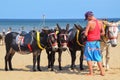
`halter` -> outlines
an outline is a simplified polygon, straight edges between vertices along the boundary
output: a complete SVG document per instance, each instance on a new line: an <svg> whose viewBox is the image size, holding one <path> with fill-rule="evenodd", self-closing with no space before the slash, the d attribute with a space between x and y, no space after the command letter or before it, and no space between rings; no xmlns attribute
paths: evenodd
<svg viewBox="0 0 120 80"><path fill-rule="evenodd" d="M65 41L67 41L67 34L62 34L64 33L60 34L59 35L59 36L63 36ZM60 44L62 44L62 46L68 43L65 42L63 44L60 39Z"/></svg>
<svg viewBox="0 0 120 80"><path fill-rule="evenodd" d="M49 36L54 35L56 40L57 38L57 37L56 33L51 33L47 35Z"/></svg>
<svg viewBox="0 0 120 80"><path fill-rule="evenodd" d="M78 45L84 47L84 45L79 42L79 36L80 32L81 31L77 30L76 41Z"/></svg>
<svg viewBox="0 0 120 80"><path fill-rule="evenodd" d="M61 34L58 36L64 36L64 39L67 40L67 36L66 38L67 34Z"/></svg>

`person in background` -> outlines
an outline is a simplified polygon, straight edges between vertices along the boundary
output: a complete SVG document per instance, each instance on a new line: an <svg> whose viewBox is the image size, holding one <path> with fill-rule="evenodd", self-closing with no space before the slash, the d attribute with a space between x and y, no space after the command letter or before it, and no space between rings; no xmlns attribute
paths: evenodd
<svg viewBox="0 0 120 80"><path fill-rule="evenodd" d="M6 32L5 34L5 29L2 30L2 35L5 36Z"/></svg>
<svg viewBox="0 0 120 80"><path fill-rule="evenodd" d="M2 32L2 44L6 43L4 42L6 33L5 34L5 29L3 29Z"/></svg>
<svg viewBox="0 0 120 80"><path fill-rule="evenodd" d="M12 27L8 28L8 30L6 34L10 33L12 29L10 28Z"/></svg>
<svg viewBox="0 0 120 80"><path fill-rule="evenodd" d="M26 27L23 26L21 27L20 36L23 36L27 34L27 33L24 28Z"/></svg>
<svg viewBox="0 0 120 80"><path fill-rule="evenodd" d="M85 20L88 20L88 23L85 30L85 33L84 33L87 38L87 41L85 45L84 56L85 60L86 59L89 69L89 74L87 75L93 75L92 61L96 61L100 70L100 75L104 76L104 70L102 64L102 58L100 48L100 36L105 34L102 21L97 20L94 16L92 11L89 11L85 13Z"/></svg>

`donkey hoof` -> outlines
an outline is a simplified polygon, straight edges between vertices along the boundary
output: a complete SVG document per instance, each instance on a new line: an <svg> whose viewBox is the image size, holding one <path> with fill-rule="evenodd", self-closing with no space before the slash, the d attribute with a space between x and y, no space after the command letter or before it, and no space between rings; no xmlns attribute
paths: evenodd
<svg viewBox="0 0 120 80"><path fill-rule="evenodd" d="M37 69L33 69L33 72L37 71L35 70Z"/></svg>
<svg viewBox="0 0 120 80"><path fill-rule="evenodd" d="M74 70L74 68L75 67L71 66L71 70Z"/></svg>
<svg viewBox="0 0 120 80"><path fill-rule="evenodd" d="M74 70L73 66L72 68L71 66L71 70Z"/></svg>
<svg viewBox="0 0 120 80"><path fill-rule="evenodd" d="M7 67L6 69L5 67L5 71L8 71Z"/></svg>
<svg viewBox="0 0 120 80"><path fill-rule="evenodd" d="M38 71L43 71L40 69L38 69Z"/></svg>
<svg viewBox="0 0 120 80"><path fill-rule="evenodd" d="M83 66L82 68L81 66L80 70L84 70Z"/></svg>
<svg viewBox="0 0 120 80"><path fill-rule="evenodd" d="M48 67L49 68L51 68L50 64Z"/></svg>
<svg viewBox="0 0 120 80"><path fill-rule="evenodd" d="M54 71L54 69L51 69L51 71Z"/></svg>
<svg viewBox="0 0 120 80"><path fill-rule="evenodd" d="M11 71L13 71L13 68L10 68Z"/></svg>
<svg viewBox="0 0 120 80"><path fill-rule="evenodd" d="M110 68L108 64L106 67L106 71L109 71Z"/></svg>
<svg viewBox="0 0 120 80"><path fill-rule="evenodd" d="M60 66L59 70L63 70Z"/></svg>
<svg viewBox="0 0 120 80"><path fill-rule="evenodd" d="M61 69L63 68L59 69L60 71L64 69Z"/></svg>

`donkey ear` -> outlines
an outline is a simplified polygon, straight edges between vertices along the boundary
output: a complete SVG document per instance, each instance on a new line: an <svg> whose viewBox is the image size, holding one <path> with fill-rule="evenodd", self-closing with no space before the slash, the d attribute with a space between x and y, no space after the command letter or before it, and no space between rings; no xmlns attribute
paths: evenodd
<svg viewBox="0 0 120 80"><path fill-rule="evenodd" d="M81 25L79 25L77 26L81 29L83 29Z"/></svg>
<svg viewBox="0 0 120 80"><path fill-rule="evenodd" d="M75 28L79 30L81 30L80 26L79 28L78 25L74 24Z"/></svg>
<svg viewBox="0 0 120 80"><path fill-rule="evenodd" d="M66 27L66 31L70 30L69 29L69 24L67 24Z"/></svg>
<svg viewBox="0 0 120 80"><path fill-rule="evenodd" d="M59 31L61 31L61 29L59 25L60 24L56 24Z"/></svg>

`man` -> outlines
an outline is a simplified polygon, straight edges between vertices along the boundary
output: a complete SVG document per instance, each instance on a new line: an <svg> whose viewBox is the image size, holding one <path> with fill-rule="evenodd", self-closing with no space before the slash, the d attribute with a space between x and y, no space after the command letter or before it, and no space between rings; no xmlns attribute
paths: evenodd
<svg viewBox="0 0 120 80"><path fill-rule="evenodd" d="M96 61L100 70L100 75L104 76L104 72L101 61L102 61L101 53L100 48L100 44L99 39L100 41L100 36L105 34L102 22L98 20L94 17L93 12L89 11L85 13L85 20L88 20L88 24L87 24L85 32L85 36L87 36L87 41L85 47L84 56L87 61L87 62L89 69L89 74L87 75L93 75L92 62L92 61Z"/></svg>

